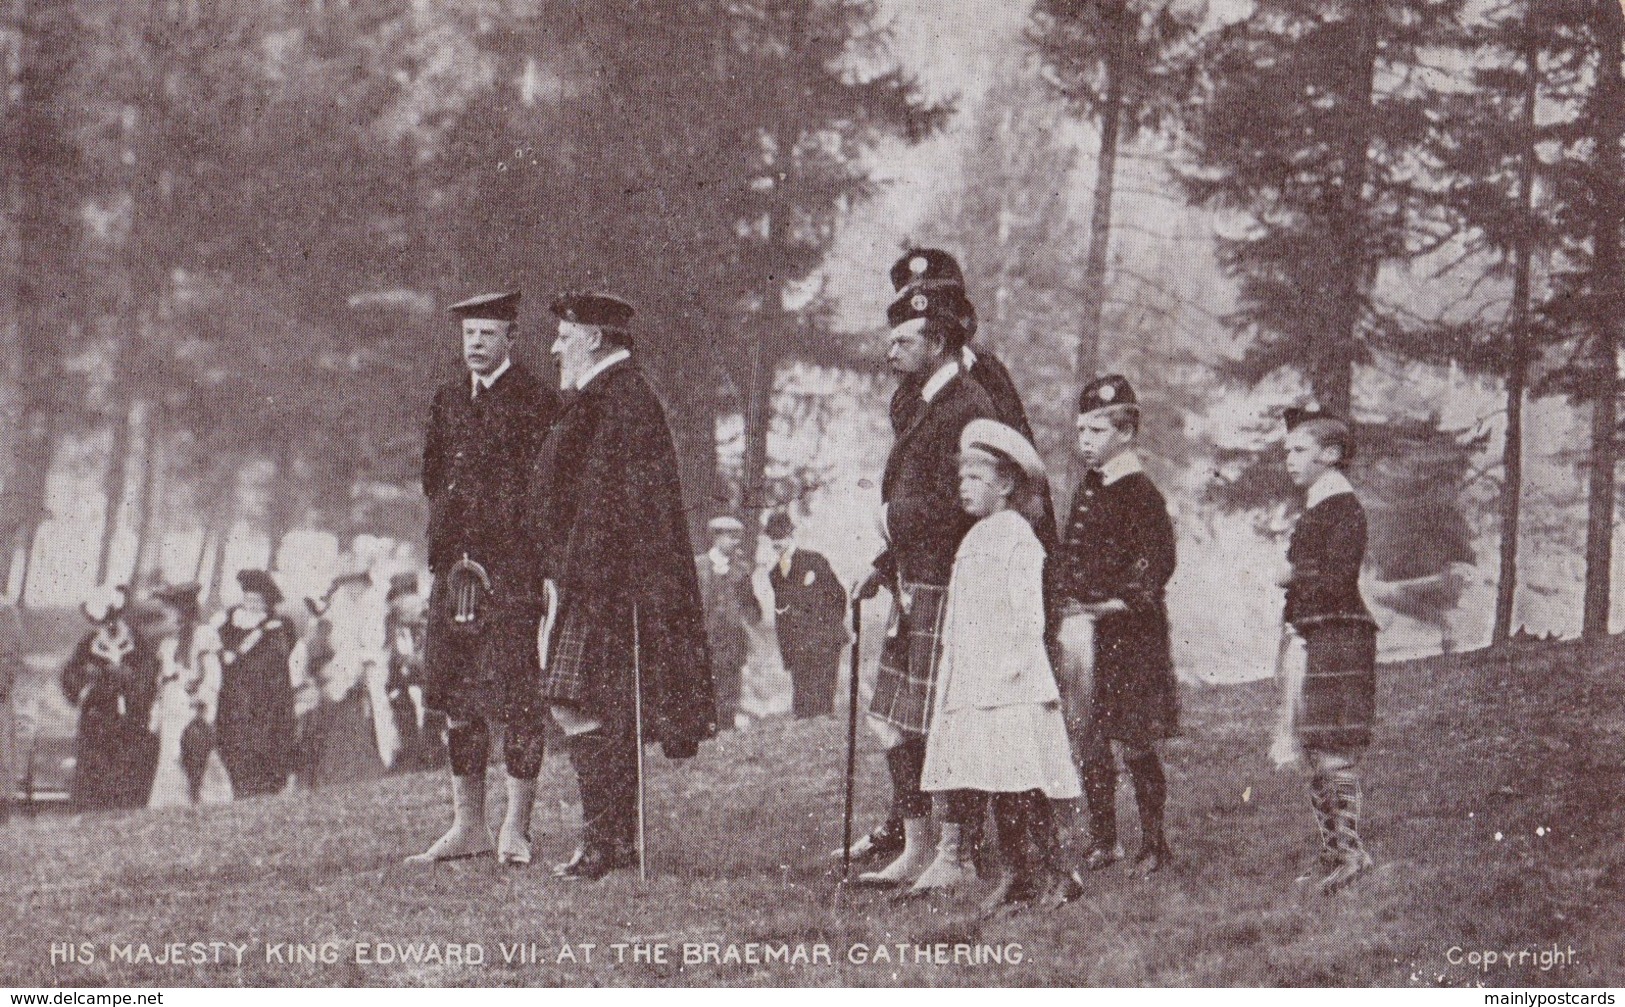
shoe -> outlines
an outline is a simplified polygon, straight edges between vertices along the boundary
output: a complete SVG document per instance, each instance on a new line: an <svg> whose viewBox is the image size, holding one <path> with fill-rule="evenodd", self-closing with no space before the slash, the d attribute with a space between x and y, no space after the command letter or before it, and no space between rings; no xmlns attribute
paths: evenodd
<svg viewBox="0 0 1625 1007"><path fill-rule="evenodd" d="M612 871L639 866L636 849L627 844L589 842L578 848L570 861L556 866L553 872L557 879L569 881L598 881Z"/></svg>
<svg viewBox="0 0 1625 1007"><path fill-rule="evenodd" d="M1143 880L1167 867L1172 861L1171 851L1165 841L1152 844L1148 844L1137 851L1129 871L1131 876Z"/></svg>
<svg viewBox="0 0 1625 1007"><path fill-rule="evenodd" d="M498 862L506 865L525 866L531 862L532 854L530 827L537 784L535 780L522 780L509 776L506 781L507 805L497 844Z"/></svg>
<svg viewBox="0 0 1625 1007"><path fill-rule="evenodd" d="M491 853L495 845L489 827L485 821L485 778L482 773L468 776L452 776L454 819L452 826L424 852L407 857L405 863L417 865L428 864L466 859Z"/></svg>
<svg viewBox="0 0 1625 1007"><path fill-rule="evenodd" d="M1049 882L1043 887L1037 900L1039 908L1048 911L1057 909L1069 902L1082 897L1086 888L1077 870L1071 872L1055 872Z"/></svg>
<svg viewBox="0 0 1625 1007"><path fill-rule="evenodd" d="M964 828L958 824L946 823L941 826L941 834L935 858L901 898L918 898L937 892L947 892L975 880L977 876L969 851L963 843Z"/></svg>
<svg viewBox="0 0 1625 1007"><path fill-rule="evenodd" d="M885 823L853 842L851 849L851 859L854 864L900 853L904 846L904 837L900 820L888 819ZM831 859L842 860L844 855L843 848L835 848L830 855Z"/></svg>
<svg viewBox="0 0 1625 1007"><path fill-rule="evenodd" d="M861 886L890 888L909 882L925 871L933 859L933 847L930 841L931 820L927 817L904 819L904 829L905 841L902 853L883 868L877 871L863 873L858 876L856 883Z"/></svg>
<svg viewBox="0 0 1625 1007"><path fill-rule="evenodd" d="M1332 895L1347 887L1355 880L1374 866L1374 861L1366 851L1359 849L1341 861L1334 870L1320 881L1320 891L1326 895Z"/></svg>
<svg viewBox="0 0 1625 1007"><path fill-rule="evenodd" d="M1008 871L995 888L979 905L979 914L981 918L1012 915L1032 904L1041 895L1032 875L1024 871Z"/></svg>
<svg viewBox="0 0 1625 1007"><path fill-rule="evenodd" d="M1119 861L1124 854L1121 845L1113 848L1093 847L1086 853L1083 863L1084 868L1091 872L1102 870Z"/></svg>

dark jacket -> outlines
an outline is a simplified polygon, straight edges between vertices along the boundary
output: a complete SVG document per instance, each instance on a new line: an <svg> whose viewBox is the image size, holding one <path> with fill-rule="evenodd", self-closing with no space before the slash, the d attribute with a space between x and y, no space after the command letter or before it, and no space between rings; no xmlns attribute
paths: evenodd
<svg viewBox="0 0 1625 1007"><path fill-rule="evenodd" d="M79 708L74 774L70 795L74 804L83 808L128 808L146 805L158 761L158 739L150 732L150 713L155 696L160 663L152 646L122 620L92 630L80 641L61 673L60 686L66 699Z"/></svg>
<svg viewBox="0 0 1625 1007"><path fill-rule="evenodd" d="M536 575L552 579L560 592L559 626L551 641L543 690L547 700L575 704L603 720L622 725L632 716L633 615L636 610L646 739L661 742L669 757L688 757L715 729L715 701L705 623L673 442L661 403L635 364L625 362L613 365L568 399L533 465L524 532L535 544Z"/></svg>
<svg viewBox="0 0 1625 1007"><path fill-rule="evenodd" d="M1089 605L1119 599L1129 610L1100 617L1095 628L1095 712L1107 737L1140 742L1170 736L1177 730L1178 700L1164 590L1175 569L1175 535L1164 497L1146 474L1135 471L1105 485L1096 472L1086 477L1075 493L1056 576L1059 589L1066 599Z"/></svg>
<svg viewBox="0 0 1625 1007"><path fill-rule="evenodd" d="M492 386L473 399L467 373L442 385L434 394L423 452L422 485L429 502L428 555L430 568L438 577L465 552L499 576L522 566L525 558L516 533L523 515L526 476L535 453L557 411L558 395L516 362Z"/></svg>
<svg viewBox="0 0 1625 1007"><path fill-rule="evenodd" d="M788 575L783 574L777 561L770 566L769 577L775 600L775 628L781 653L787 663L792 663L804 655L823 654L832 650L838 651L849 640L846 628L846 590L823 555L797 547L792 554Z"/></svg>
<svg viewBox="0 0 1625 1007"><path fill-rule="evenodd" d="M1303 513L1291 536L1286 558L1292 566L1292 579L1286 591L1285 620L1297 628L1328 622L1375 622L1360 593L1358 580L1366 548L1367 528L1365 511L1353 493L1340 493L1327 498Z"/></svg>
<svg viewBox="0 0 1625 1007"><path fill-rule="evenodd" d="M898 435L886 462L882 484L882 500L886 507L890 546L875 562L876 568L914 583L947 585L958 545L975 520L960 505L958 490L959 437L972 418L994 418L995 410L987 393L962 373L954 375L924 407L913 408L910 421Z"/></svg>

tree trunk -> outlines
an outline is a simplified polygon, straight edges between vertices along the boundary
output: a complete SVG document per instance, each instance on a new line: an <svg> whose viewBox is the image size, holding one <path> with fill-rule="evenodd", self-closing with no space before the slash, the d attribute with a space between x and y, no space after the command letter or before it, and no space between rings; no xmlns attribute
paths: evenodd
<svg viewBox="0 0 1625 1007"><path fill-rule="evenodd" d="M1348 82L1344 122L1346 130L1341 147L1342 182L1332 220L1331 237L1340 254L1337 275L1331 278L1335 300L1333 325L1321 337L1309 367L1309 380L1319 407L1340 416L1351 417L1353 375L1368 277L1365 190L1368 178L1377 54L1377 12L1366 9L1366 0L1352 0L1344 5L1345 14L1358 28L1355 53L1349 64L1356 76Z"/></svg>
<svg viewBox="0 0 1625 1007"><path fill-rule="evenodd" d="M1620 61L1625 57L1625 11L1616 0L1597 0L1596 33L1601 54L1598 64L1595 108L1597 157L1603 160L1595 172L1594 286L1599 306L1595 313L1591 447L1585 551L1585 578L1582 618L1582 638L1595 641L1606 636L1609 628L1617 450L1619 318L1612 312L1625 301L1625 276L1621 276L1621 220L1625 213L1619 174L1622 169L1620 147L1625 131L1625 82Z"/></svg>
<svg viewBox="0 0 1625 1007"><path fill-rule="evenodd" d="M1533 265L1532 228L1521 228L1514 244L1514 287L1512 295L1506 385L1506 409L1507 425L1503 455L1504 477L1500 502L1501 534L1499 547L1500 559L1495 608L1492 623L1492 647L1509 643L1516 598L1521 510L1524 397L1527 383L1531 286ZM1522 59L1526 83L1521 120L1524 142L1520 158L1518 204L1521 210L1532 217L1534 209L1534 179L1538 154L1535 146L1540 47L1538 36L1531 25L1526 33ZM1525 7L1526 26L1531 12Z"/></svg>
<svg viewBox="0 0 1625 1007"><path fill-rule="evenodd" d="M135 557L131 577L132 583L142 583L152 571L151 567L161 560L161 546L166 522L162 513L165 485L165 425L155 409L150 419L146 438L141 486L141 506Z"/></svg>
<svg viewBox="0 0 1625 1007"><path fill-rule="evenodd" d="M300 493L295 478L297 456L290 438L284 438L278 449L270 492L270 505L268 509L267 534L269 541L268 570L279 570L283 542L295 526L298 516Z"/></svg>
<svg viewBox="0 0 1625 1007"><path fill-rule="evenodd" d="M745 557L754 557L761 526L760 515L778 503L770 497L766 483L767 449L773 414L772 396L778 355L768 344L771 338L765 318L757 334L745 391L744 416L745 445L742 470L740 519L745 523L742 553ZM774 291L774 300L763 305L763 314L782 324L786 321L777 301L778 292Z"/></svg>
<svg viewBox="0 0 1625 1007"><path fill-rule="evenodd" d="M111 554L129 486L129 466L131 462L132 429L140 423L145 409L145 404L138 402L120 410L111 428L111 441L103 480L104 494L104 518L98 551L96 584L106 583L109 572Z"/></svg>

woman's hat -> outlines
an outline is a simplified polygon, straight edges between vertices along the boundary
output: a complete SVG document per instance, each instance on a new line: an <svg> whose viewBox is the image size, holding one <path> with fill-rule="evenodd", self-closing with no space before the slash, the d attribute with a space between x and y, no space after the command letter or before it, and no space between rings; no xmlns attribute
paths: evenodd
<svg viewBox="0 0 1625 1007"><path fill-rule="evenodd" d="M1030 478L1046 479L1044 464L1036 449L1018 430L994 420L978 418L967 424L960 437L960 451L978 451L998 459L1014 463Z"/></svg>
<svg viewBox="0 0 1625 1007"><path fill-rule="evenodd" d="M264 598L268 606L275 607L284 599L283 595L269 572L257 569L239 570L236 578L243 592L258 594Z"/></svg>

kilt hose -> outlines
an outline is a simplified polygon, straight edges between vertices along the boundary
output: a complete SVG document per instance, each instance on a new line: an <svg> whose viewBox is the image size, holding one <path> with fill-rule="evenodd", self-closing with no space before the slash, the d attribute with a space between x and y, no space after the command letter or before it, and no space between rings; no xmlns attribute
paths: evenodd
<svg viewBox="0 0 1625 1007"><path fill-rule="evenodd" d="M940 657L940 637L947 589L945 585L920 584L903 581L899 589L898 604L893 607L892 623L882 647L874 692L868 713L910 736L923 737L928 733L933 707L934 690Z"/></svg>
<svg viewBox="0 0 1625 1007"><path fill-rule="evenodd" d="M1310 623L1295 628L1303 637L1308 657L1296 729L1300 743L1306 751L1349 753L1361 751L1370 745L1375 709L1376 626L1364 621L1341 620Z"/></svg>

